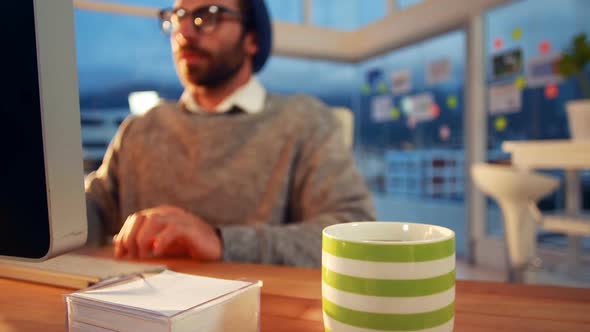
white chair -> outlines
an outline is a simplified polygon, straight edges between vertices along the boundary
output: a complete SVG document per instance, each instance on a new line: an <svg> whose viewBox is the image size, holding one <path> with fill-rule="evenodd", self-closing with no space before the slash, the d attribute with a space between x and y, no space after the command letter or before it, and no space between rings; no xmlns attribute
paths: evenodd
<svg viewBox="0 0 590 332"><path fill-rule="evenodd" d="M343 107L333 107L334 114L342 128L344 144L348 147L352 147L353 143L354 133L354 116L351 110L347 108Z"/></svg>
<svg viewBox="0 0 590 332"><path fill-rule="evenodd" d="M535 256L536 244L537 222L542 221L542 216L536 205L539 199L555 190L559 184L559 180L551 176L515 169L509 166L485 164L477 164L470 168L473 180L480 190L495 199L500 207L504 218L505 237L508 251L509 267L509 280L513 282L523 282L525 272L529 262Z"/></svg>
<svg viewBox="0 0 590 332"><path fill-rule="evenodd" d="M542 214L538 212L535 219L541 223L540 225L543 230L548 232L565 234L569 237L590 237L590 216L581 214L580 215L560 214ZM564 264L557 265L565 265L558 268L569 278L573 278L574 286L576 282L582 282L585 287L590 287L590 270L583 268L583 261L581 260L580 253L581 248L573 247L574 252L568 252L568 258Z"/></svg>
<svg viewBox="0 0 590 332"><path fill-rule="evenodd" d="M548 216L542 216L542 224L541 226L543 230L551 232L560 233L572 236L590 237L590 218L581 216L555 215L550 215Z"/></svg>

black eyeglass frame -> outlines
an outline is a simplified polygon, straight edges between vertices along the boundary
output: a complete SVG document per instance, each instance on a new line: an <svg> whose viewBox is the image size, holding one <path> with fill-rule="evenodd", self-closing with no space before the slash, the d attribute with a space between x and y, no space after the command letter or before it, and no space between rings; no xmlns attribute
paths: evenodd
<svg viewBox="0 0 590 332"><path fill-rule="evenodd" d="M160 27L164 33L169 34L175 29L173 19L176 15L179 26L180 21L188 17L192 17L192 26L200 33L205 33L205 34L213 32L217 27L227 16L224 19L224 14L239 20L244 27L246 27L247 21L245 17L240 12L223 6L215 5L207 5L196 8L191 11L182 7L170 8L166 8L159 11L158 15L160 22Z"/></svg>

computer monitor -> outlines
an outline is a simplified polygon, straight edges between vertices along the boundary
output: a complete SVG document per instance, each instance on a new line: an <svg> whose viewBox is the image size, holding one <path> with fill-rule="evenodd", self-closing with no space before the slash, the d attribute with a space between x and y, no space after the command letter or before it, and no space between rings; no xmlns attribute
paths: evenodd
<svg viewBox="0 0 590 332"><path fill-rule="evenodd" d="M0 258L42 260L79 247L85 243L87 234L86 212L83 185L83 169L74 28L73 0L19 0L3 2L0 39L2 47L0 64L3 68L0 107Z"/></svg>

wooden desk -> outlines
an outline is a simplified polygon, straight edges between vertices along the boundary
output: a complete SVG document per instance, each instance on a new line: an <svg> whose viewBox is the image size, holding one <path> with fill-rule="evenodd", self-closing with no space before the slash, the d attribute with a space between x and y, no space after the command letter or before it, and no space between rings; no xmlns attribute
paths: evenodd
<svg viewBox="0 0 590 332"><path fill-rule="evenodd" d="M590 331L590 289L580 289L537 286L529 286L484 282L458 281L457 286L456 315L455 332L517 331L522 332L555 332L568 331L577 332ZM231 264L227 263L201 264L186 260L168 259L156 261L165 264L173 270L186 273L233 279L242 277L257 278L264 281L262 292L262 332L323 332L321 309L321 294L320 279L321 275L320 270L248 264ZM62 297L71 290L4 279L0 279L0 332L48 332L65 331L65 304Z"/></svg>

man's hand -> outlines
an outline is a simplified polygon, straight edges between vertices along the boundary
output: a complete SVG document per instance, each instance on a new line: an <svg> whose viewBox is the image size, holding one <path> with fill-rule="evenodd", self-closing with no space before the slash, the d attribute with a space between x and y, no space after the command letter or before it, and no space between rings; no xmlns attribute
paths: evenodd
<svg viewBox="0 0 590 332"><path fill-rule="evenodd" d="M129 216L118 234L114 237L113 241L116 257L143 258L154 256L188 256L194 259L208 261L221 259L222 255L222 242L214 228L196 216L180 208L171 206L160 206L155 208L139 211Z"/></svg>

